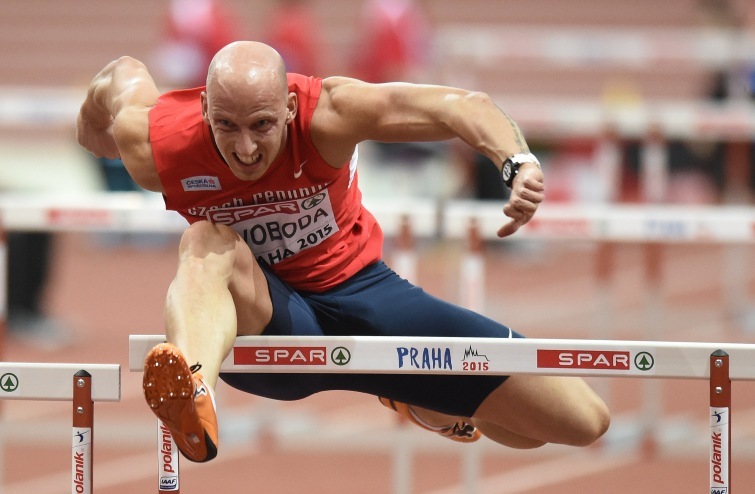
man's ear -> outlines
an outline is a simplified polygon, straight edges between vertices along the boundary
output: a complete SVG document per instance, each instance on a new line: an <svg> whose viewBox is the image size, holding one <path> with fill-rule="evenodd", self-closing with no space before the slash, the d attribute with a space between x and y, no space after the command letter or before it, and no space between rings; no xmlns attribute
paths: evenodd
<svg viewBox="0 0 755 494"><path fill-rule="evenodd" d="M288 94L287 105L287 111L286 124L292 123L297 114L298 108L298 99L296 93L291 92Z"/></svg>
<svg viewBox="0 0 755 494"><path fill-rule="evenodd" d="M202 117L204 121L207 125L210 125L210 122L208 106L208 100L206 91L202 91L200 94L201 105Z"/></svg>

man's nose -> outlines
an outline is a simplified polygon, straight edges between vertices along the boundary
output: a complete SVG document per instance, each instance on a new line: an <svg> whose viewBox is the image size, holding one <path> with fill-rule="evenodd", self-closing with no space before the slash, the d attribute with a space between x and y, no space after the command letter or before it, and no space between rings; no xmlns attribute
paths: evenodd
<svg viewBox="0 0 755 494"><path fill-rule="evenodd" d="M258 147L256 140L248 133L242 133L239 139L236 144L236 150L239 155L249 156L255 153Z"/></svg>

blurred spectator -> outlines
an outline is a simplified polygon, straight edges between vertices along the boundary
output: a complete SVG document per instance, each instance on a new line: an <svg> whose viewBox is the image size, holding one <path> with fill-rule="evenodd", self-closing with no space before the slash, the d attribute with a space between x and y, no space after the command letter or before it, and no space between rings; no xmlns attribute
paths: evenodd
<svg viewBox="0 0 755 494"><path fill-rule="evenodd" d="M310 8L308 0L279 0L277 8L272 12L265 37L265 41L279 52L286 64L288 71L307 75L322 76L319 56L321 44L318 23Z"/></svg>
<svg viewBox="0 0 755 494"><path fill-rule="evenodd" d="M424 13L413 0L367 0L363 9L361 23L359 31L361 38L358 42L354 63L354 76L365 81L377 83L395 81L419 82L430 61L431 44L429 23Z"/></svg>
<svg viewBox="0 0 755 494"><path fill-rule="evenodd" d="M164 33L162 42L155 54L157 60L154 65L161 68L162 72L156 75L160 83L176 88L195 87L205 84L208 65L215 53L226 44L240 39L240 31L235 21L235 17L227 6L220 0L170 0L164 23Z"/></svg>
<svg viewBox="0 0 755 494"><path fill-rule="evenodd" d="M752 197L755 190L755 147L752 142L738 141L713 142L705 146L696 145L692 146L704 160L708 173L714 182L724 202L748 202ZM753 85L755 81L755 60L743 59L720 67L711 73L709 85L706 91L706 96L709 101L720 104L749 104L754 98ZM752 36L755 25L755 7L751 2L748 8L731 0L699 0L698 9L703 27L738 40L747 35Z"/></svg>
<svg viewBox="0 0 755 494"><path fill-rule="evenodd" d="M698 0L698 12L702 28L720 35L731 35L736 36L746 31L746 17L733 0ZM749 97L747 81L752 68L749 64L736 62L731 64L722 65L711 74L711 84L709 96L713 101L723 101L729 99L743 100Z"/></svg>
<svg viewBox="0 0 755 494"><path fill-rule="evenodd" d="M50 257L52 246L52 235L45 232L11 232L7 236L8 246L8 327L10 334L16 338L28 341L47 348L54 348L67 342L69 338L68 332L59 321L47 314L44 308L44 297L49 275Z"/></svg>

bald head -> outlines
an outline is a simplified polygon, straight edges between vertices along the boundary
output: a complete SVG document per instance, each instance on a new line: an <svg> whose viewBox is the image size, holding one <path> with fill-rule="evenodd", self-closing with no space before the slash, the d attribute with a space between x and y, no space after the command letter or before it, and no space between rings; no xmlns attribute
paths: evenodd
<svg viewBox="0 0 755 494"><path fill-rule="evenodd" d="M218 150L234 175L241 180L259 180L284 150L288 134L288 125L297 117L297 92L289 91L285 65L280 55L270 46L256 42L243 41L230 44L220 50L212 60L208 72L206 90L200 94L203 121L209 126Z"/></svg>
<svg viewBox="0 0 755 494"><path fill-rule="evenodd" d="M241 88L249 86L258 86L279 85L282 90L287 91L286 70L284 61L278 52L268 45L262 43L250 41L238 41L230 44L221 49L213 58L208 69L207 82L208 94L215 85L219 84L227 88Z"/></svg>

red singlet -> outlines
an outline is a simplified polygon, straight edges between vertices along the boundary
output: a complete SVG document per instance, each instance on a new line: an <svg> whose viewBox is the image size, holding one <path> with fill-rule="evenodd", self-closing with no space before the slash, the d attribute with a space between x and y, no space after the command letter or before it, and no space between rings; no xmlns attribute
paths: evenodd
<svg viewBox="0 0 755 494"><path fill-rule="evenodd" d="M289 90L298 93L298 114L289 127L285 148L263 177L256 181L243 181L236 178L215 148L210 130L202 119L200 98L201 88L168 92L161 96L149 114L151 146L156 166L162 184L167 209L176 210L191 223L206 220L231 227L243 238L259 262L268 264L279 277L298 290L322 292L344 281L363 268L381 258L383 234L374 217L362 206L356 171L357 159L356 149L350 162L338 170L327 164L314 147L310 134L310 122L321 91L322 80L295 74L288 74Z"/></svg>

